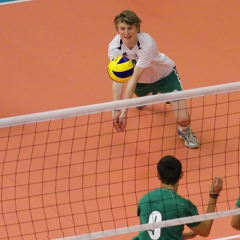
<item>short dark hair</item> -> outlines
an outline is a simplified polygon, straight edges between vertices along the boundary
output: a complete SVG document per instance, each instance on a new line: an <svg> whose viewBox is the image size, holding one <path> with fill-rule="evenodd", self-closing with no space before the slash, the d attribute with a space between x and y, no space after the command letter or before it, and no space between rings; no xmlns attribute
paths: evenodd
<svg viewBox="0 0 240 240"><path fill-rule="evenodd" d="M159 175L162 183L170 185L174 185L175 184L179 181L182 170L182 165L180 161L176 158L170 155L167 155L160 159L159 163L158 161L157 170Z"/></svg>

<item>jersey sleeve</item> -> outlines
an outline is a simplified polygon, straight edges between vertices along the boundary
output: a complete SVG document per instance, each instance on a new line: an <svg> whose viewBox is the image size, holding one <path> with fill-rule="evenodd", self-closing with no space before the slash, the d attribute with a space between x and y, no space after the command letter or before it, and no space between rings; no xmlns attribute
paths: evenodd
<svg viewBox="0 0 240 240"><path fill-rule="evenodd" d="M137 212L137 216L140 216L141 210L140 204L139 206L138 204Z"/></svg>
<svg viewBox="0 0 240 240"><path fill-rule="evenodd" d="M238 201L236 203L236 207L240 208L240 197L239 195Z"/></svg>
<svg viewBox="0 0 240 240"><path fill-rule="evenodd" d="M153 60L157 47L155 42L151 37L149 40L140 51L140 55L138 60L136 66L143 68L146 68L150 66L152 60Z"/></svg>
<svg viewBox="0 0 240 240"><path fill-rule="evenodd" d="M193 203L189 201L189 203L188 201L189 207L186 211L188 216L194 216L199 215L197 208ZM201 222L193 222L195 223L191 223L185 224L189 227L194 227L198 226Z"/></svg>
<svg viewBox="0 0 240 240"><path fill-rule="evenodd" d="M116 57L119 56L119 52L118 54L119 51L115 48L113 49L110 47L109 46L108 55L109 60L111 60Z"/></svg>
<svg viewBox="0 0 240 240"><path fill-rule="evenodd" d="M120 43L120 38L117 34L109 44L108 49L108 56L111 61L112 59L121 55L122 55L120 49L119 51Z"/></svg>

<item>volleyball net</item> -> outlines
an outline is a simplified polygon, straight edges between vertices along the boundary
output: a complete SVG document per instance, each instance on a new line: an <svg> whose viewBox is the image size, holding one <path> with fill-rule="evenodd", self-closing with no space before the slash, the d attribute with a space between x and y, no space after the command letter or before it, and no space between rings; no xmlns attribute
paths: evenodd
<svg viewBox="0 0 240 240"><path fill-rule="evenodd" d="M240 82L232 83L151 96L52 111L0 119L0 170L1 174L0 183L0 219L0 239L69 239L95 239L118 235L127 234L161 227L165 227L240 214L239 210L234 207L239 195L239 147L240 131L239 126ZM140 225L137 213L137 207L138 201L143 195L160 186L160 182L157 178L157 163L164 155L173 155L181 161L185 175L180 183L178 192L181 196L190 200L198 207L199 215L190 217ZM186 98L188 110L191 116L191 126L200 143L200 147L196 149L189 149L177 135L177 124L170 105L165 103ZM216 176L220 176L224 182L224 187L218 200L216 213L205 214L208 201L209 189L212 179ZM112 121L112 109L129 108L126 131L119 133L114 131ZM135 107L146 105L144 109L140 111Z"/></svg>

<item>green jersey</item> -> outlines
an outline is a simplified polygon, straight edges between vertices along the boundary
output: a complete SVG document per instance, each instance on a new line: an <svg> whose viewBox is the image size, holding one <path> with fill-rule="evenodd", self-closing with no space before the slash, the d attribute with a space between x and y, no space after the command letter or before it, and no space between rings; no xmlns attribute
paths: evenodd
<svg viewBox="0 0 240 240"><path fill-rule="evenodd" d="M240 208L240 197L239 197L237 202L236 203L236 207Z"/></svg>
<svg viewBox="0 0 240 240"><path fill-rule="evenodd" d="M140 223L143 224L163 221L173 219L198 215L198 211L195 205L190 201L184 198L183 198L174 191L168 189L160 188L150 192L142 197L139 202L138 207L138 215L140 218ZM138 237L132 239L147 240L182 240L182 234L184 229L184 225L175 226L164 228L158 228L154 230L139 232ZM186 224L190 227L194 227L200 224L200 222Z"/></svg>

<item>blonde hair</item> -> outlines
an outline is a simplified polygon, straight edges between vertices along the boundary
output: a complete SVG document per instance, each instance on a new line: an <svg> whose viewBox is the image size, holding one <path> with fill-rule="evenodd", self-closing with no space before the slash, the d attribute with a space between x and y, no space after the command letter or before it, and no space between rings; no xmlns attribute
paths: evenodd
<svg viewBox="0 0 240 240"><path fill-rule="evenodd" d="M140 27L142 21L141 20L133 11L127 10L125 10L122 12L114 18L114 23L117 30L117 26L119 22L126 23L128 25L132 25L136 24L135 25L139 30L138 32L140 32Z"/></svg>

